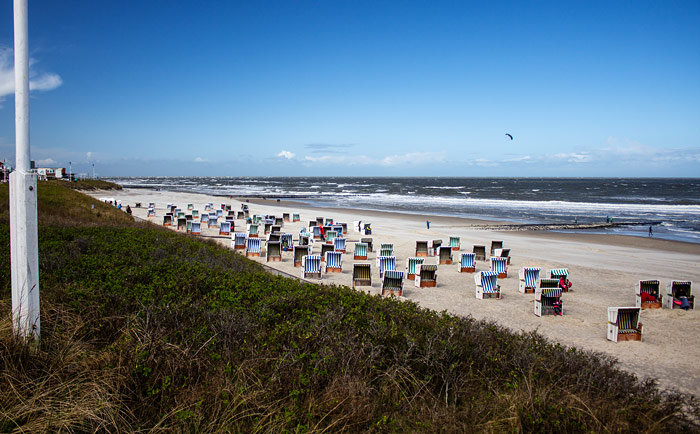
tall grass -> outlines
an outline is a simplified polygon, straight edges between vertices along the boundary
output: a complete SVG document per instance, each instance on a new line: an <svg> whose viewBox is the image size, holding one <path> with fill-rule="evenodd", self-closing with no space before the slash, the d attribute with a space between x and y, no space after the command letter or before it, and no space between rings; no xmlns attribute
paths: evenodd
<svg viewBox="0 0 700 434"><path fill-rule="evenodd" d="M42 431L47 432L450 432L688 432L698 430L698 405L691 397L659 391L653 382L642 382L617 368L615 361L606 356L555 345L535 333L514 334L492 323L425 310L413 303L369 296L349 288L313 285L264 273L259 265L212 243L147 224L137 225L118 211L60 186L40 184L40 258L42 302L42 341L34 352L13 337L9 321L9 248L0 252L0 364L0 405L0 432ZM0 225L0 241L7 247L9 238L6 221ZM7 204L0 188L0 217Z"/></svg>

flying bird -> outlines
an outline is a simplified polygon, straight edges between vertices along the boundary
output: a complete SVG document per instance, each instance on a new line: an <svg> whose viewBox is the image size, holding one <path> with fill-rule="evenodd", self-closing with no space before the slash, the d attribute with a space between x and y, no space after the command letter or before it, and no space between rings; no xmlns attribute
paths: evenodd
<svg viewBox="0 0 700 434"><path fill-rule="evenodd" d="M513 141L513 136L510 134L506 133L505 135L509 137L511 141L512 139Z"/></svg>

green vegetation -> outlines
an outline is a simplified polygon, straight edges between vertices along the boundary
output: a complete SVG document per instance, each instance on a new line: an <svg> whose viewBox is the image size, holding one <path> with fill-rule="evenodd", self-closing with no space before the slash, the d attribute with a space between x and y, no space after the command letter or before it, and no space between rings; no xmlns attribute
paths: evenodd
<svg viewBox="0 0 700 434"><path fill-rule="evenodd" d="M108 181L93 179L82 179L72 182L68 183L63 187L68 187L77 190L87 191L90 190L120 190L123 188L119 185ZM63 183L66 181L47 181L47 183Z"/></svg>
<svg viewBox="0 0 700 434"><path fill-rule="evenodd" d="M31 350L13 337L9 317L10 305L9 236L6 185L0 189L0 313L0 432L310 432L655 432L690 432L698 430L699 405L690 397L660 392L652 382L643 382L617 369L614 361L604 356L554 345L535 333L513 334L493 324L422 309L413 303L369 296L348 288L314 285L265 273L259 265L216 244L145 223L135 223L118 210L66 188L64 183L39 183L42 338L38 349Z"/></svg>

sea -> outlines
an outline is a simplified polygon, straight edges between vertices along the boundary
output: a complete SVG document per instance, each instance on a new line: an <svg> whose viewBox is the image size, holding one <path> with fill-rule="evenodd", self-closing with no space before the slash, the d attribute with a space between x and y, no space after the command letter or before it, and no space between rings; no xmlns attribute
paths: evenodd
<svg viewBox="0 0 700 434"><path fill-rule="evenodd" d="M316 206L400 212L409 214L453 216L529 224L560 224L605 222L609 219L621 223L640 223L635 225L601 229L586 229L587 233L615 234L648 237L649 225L653 225L653 236L658 238L700 243L700 178L552 178L510 177L506 178L400 177L114 177L106 179L126 187L192 192L223 196L294 200ZM584 230L564 230L568 232L579 232Z"/></svg>

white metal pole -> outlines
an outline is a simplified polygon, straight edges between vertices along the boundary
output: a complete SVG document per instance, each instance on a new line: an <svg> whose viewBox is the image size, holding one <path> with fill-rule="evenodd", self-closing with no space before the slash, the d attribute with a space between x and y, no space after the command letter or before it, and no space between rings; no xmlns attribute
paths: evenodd
<svg viewBox="0 0 700 434"><path fill-rule="evenodd" d="M30 170L29 119L29 72L28 39L28 9L27 0L14 0L15 78L16 163L16 169L10 176L10 195L11 273L13 330L20 336L29 339L38 339L40 334L38 244L37 195L37 175Z"/></svg>

